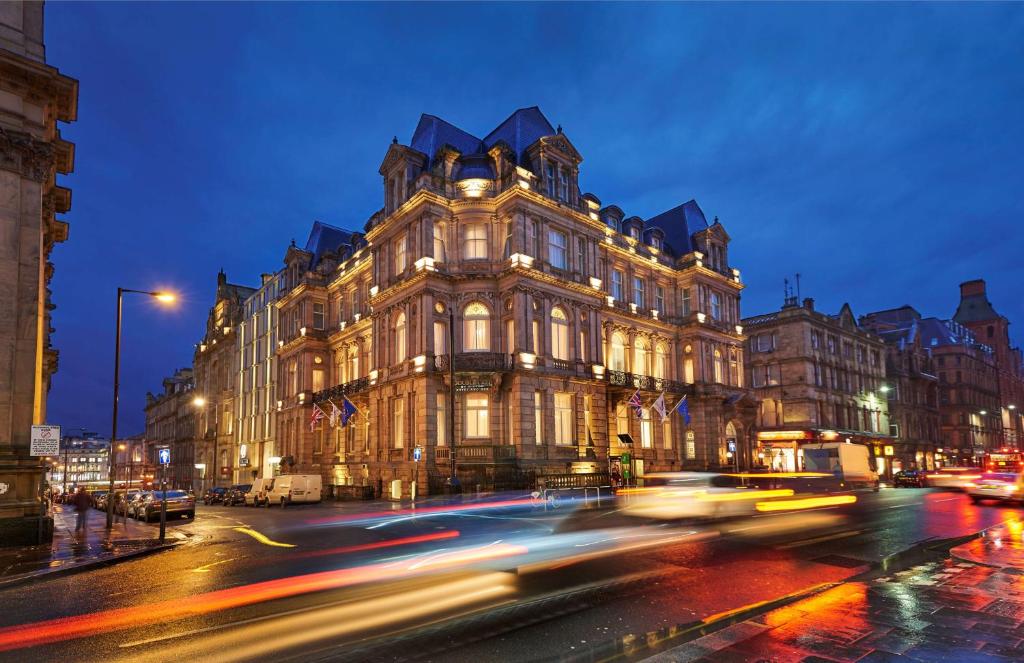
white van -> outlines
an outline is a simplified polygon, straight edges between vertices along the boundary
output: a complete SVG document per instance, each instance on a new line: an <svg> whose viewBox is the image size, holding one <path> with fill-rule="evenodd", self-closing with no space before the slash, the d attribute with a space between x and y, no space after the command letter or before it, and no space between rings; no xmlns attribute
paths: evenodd
<svg viewBox="0 0 1024 663"><path fill-rule="evenodd" d="M279 506L283 507L288 504L307 503L317 503L321 501L322 479L320 475L281 475L274 478L272 486L266 494L266 506Z"/></svg>
<svg viewBox="0 0 1024 663"><path fill-rule="evenodd" d="M249 490L245 495L245 505L250 506L258 506L267 504L267 494L273 486L274 478L256 478L253 482Z"/></svg>

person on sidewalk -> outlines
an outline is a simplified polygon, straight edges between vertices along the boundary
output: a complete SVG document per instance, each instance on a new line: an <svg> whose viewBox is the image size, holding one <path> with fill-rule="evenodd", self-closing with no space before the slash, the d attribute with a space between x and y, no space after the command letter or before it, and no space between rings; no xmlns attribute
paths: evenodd
<svg viewBox="0 0 1024 663"><path fill-rule="evenodd" d="M77 516L76 528L75 531L76 535L80 531L87 535L87 522L90 506L90 500L84 486L78 488L78 492L74 496L73 502Z"/></svg>

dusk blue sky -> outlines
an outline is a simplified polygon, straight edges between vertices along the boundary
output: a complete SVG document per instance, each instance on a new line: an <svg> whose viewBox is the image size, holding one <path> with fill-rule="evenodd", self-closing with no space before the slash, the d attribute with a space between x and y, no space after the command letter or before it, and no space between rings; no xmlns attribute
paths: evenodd
<svg viewBox="0 0 1024 663"><path fill-rule="evenodd" d="M984 277L996 309L1011 319L1015 341L1024 338L1020 225L1024 217L1024 7L1020 4L629 4L284 4L50 3L46 7L47 61L80 81L79 120L61 130L76 146L75 173L61 181L73 191L69 241L54 250L55 343L62 353L49 400L49 422L110 433L115 287L171 288L184 295L178 309L163 312L141 297L125 300L120 432L142 432L145 392L159 392L163 376L191 363L194 343L201 337L220 267L232 282L256 285L261 272L278 270L290 239L303 243L314 220L357 229L383 204L379 166L393 135L407 143L421 112L436 114L481 137L517 108L538 105L553 124L560 124L582 154L581 188L644 219L695 197L709 218L718 215L733 239L731 260L746 280L743 316L779 308L784 277L801 272L803 294L831 313L848 301L856 314L910 303L925 315L952 316L961 280Z"/></svg>

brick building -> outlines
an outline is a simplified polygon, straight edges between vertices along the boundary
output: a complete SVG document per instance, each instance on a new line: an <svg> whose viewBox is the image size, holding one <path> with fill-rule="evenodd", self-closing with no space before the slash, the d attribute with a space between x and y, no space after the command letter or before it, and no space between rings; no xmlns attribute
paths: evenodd
<svg viewBox="0 0 1024 663"><path fill-rule="evenodd" d="M889 426L887 399L881 389L885 384L885 345L879 337L861 328L847 304L835 316L814 310L814 300L807 298L799 305L796 297L789 297L780 311L743 319L743 328L749 339L747 370L749 383L760 402L757 418L757 459L771 469L790 471L802 469L802 446L810 442L847 441L868 445L879 473L885 477L891 468L889 461L894 452Z"/></svg>
<svg viewBox="0 0 1024 663"><path fill-rule="evenodd" d="M883 389L888 400L890 428L894 443L893 470L906 469L935 469L937 450L940 446L939 384L932 351L922 337L922 316L909 305L900 308L870 313L860 318L860 327L878 335L886 344L886 377Z"/></svg>
<svg viewBox="0 0 1024 663"><path fill-rule="evenodd" d="M990 416L998 416L1002 439L1000 445L1017 449L1024 448L1024 391L1024 361L1021 349L1011 344L1009 333L1010 320L997 313L987 297L985 280L977 279L960 284L961 298L953 320L971 330L978 341L993 349L999 385L999 403Z"/></svg>
<svg viewBox="0 0 1024 663"><path fill-rule="evenodd" d="M72 172L75 146L62 138L56 123L76 120L79 83L46 63L43 39L43 3L14 0L0 4L0 285L0 487L0 545L37 544L40 531L48 542L52 534L52 519L46 515L41 525L39 487L44 468L39 459L29 455L31 425L47 423L46 401L51 378L57 369L58 352L50 345L52 304L48 287L55 267L49 260L54 244L68 239L68 223L55 217L70 210L71 191L57 184L57 175Z"/></svg>
<svg viewBox="0 0 1024 663"><path fill-rule="evenodd" d="M941 456L946 464L964 466L981 466L983 453L1002 447L1002 431L999 418L999 386L995 355L992 348L979 342L970 330L954 321L926 318L921 321L922 339L931 350L939 380L939 406L941 422Z"/></svg>
<svg viewBox="0 0 1024 663"><path fill-rule="evenodd" d="M439 489L455 466L463 485L522 485L541 475L605 472L629 450L637 475L656 470L717 468L751 464L749 437L757 408L744 384L744 339L739 317L740 276L728 261L729 236L717 218L710 224L694 200L645 221L578 189L581 156L565 134L534 108L518 110L482 139L431 115L423 115L408 145L392 142L380 167L385 204L355 233L317 223L304 247L291 246L285 255L284 292L279 301L278 440L287 469L321 473L330 485L395 485L405 495L414 480L422 491ZM345 396L360 410L348 428L331 428L325 420L310 427L313 402L328 411ZM687 426L677 414L662 422L651 406L663 392L668 409L686 394L693 422ZM638 389L642 407L638 418L626 403ZM620 442L619 433L632 436L632 448ZM414 462L415 447L423 449L423 463Z"/></svg>

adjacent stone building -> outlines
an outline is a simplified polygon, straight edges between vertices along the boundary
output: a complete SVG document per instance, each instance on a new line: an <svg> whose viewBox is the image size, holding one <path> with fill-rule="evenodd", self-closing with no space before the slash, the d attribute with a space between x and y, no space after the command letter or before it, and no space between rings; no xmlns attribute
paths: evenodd
<svg viewBox="0 0 1024 663"><path fill-rule="evenodd" d="M68 223L55 217L70 210L71 191L57 184L57 174L70 174L74 161L74 145L62 139L56 123L76 120L79 83L46 63L43 41L43 3L12 0L0 4L0 545L37 544L40 531L48 542L52 534L52 519L45 517L41 526L39 488L44 466L29 454L31 425L46 423L46 403L51 377L57 368L57 351L50 345L52 304L48 287L55 269L49 258L54 244L68 239Z"/></svg>
<svg viewBox="0 0 1024 663"><path fill-rule="evenodd" d="M320 473L328 486L371 485L407 495L413 481L423 490L439 490L456 469L461 485L498 487L530 484L535 478L608 472L630 454L636 475L658 470L745 467L751 463L749 437L757 409L744 380L744 338L739 315L740 274L727 259L731 239L717 219L710 224L694 200L644 221L579 190L580 153L535 107L517 111L481 139L431 115L422 116L408 145L392 142L380 167L384 204L357 233L317 223L304 247L287 249L279 309L278 441L286 470ZM359 410L345 429L312 418L314 403L329 415L346 398ZM662 422L652 406L662 393L669 411L685 395L693 419L688 426L676 413ZM637 393L640 417L627 402Z"/></svg>
<svg viewBox="0 0 1024 663"><path fill-rule="evenodd" d="M194 481L194 474L198 471L195 467L195 441L196 421L194 401L194 378L192 368L182 368L163 380L163 392L157 396L147 392L145 411L146 423L143 465L140 476L144 482L159 481L158 450L165 447L171 451L171 461L167 471L168 487L180 489L198 488L198 483Z"/></svg>
<svg viewBox="0 0 1024 663"><path fill-rule="evenodd" d="M238 451L234 431L236 395L240 393L236 383L239 364L234 335L239 324L245 319L243 303L255 292L254 288L228 283L225 272L219 271L217 280L214 303L209 312L204 336L195 349L193 366L195 390L191 411L186 412L195 416L195 465L198 472L196 490L236 483Z"/></svg>
<svg viewBox="0 0 1024 663"><path fill-rule="evenodd" d="M745 318L741 324L748 337L747 379L761 403L757 418L757 458L760 465L779 471L802 471L802 446L811 442L846 441L868 445L880 476L888 476L894 451L889 422L887 399L881 389L886 383L884 356L887 349L881 339L859 326L847 303L836 316L815 311L813 299L804 299L801 306L795 297L787 297L781 311Z"/></svg>
<svg viewBox="0 0 1024 663"><path fill-rule="evenodd" d="M939 390L937 373L931 347L923 338L922 316L910 306L870 313L860 318L861 327L878 335L886 344L886 383L882 388L888 401L890 434L893 438L894 453L891 463L893 471L904 469L935 470L938 449L942 446L940 441Z"/></svg>
<svg viewBox="0 0 1024 663"><path fill-rule="evenodd" d="M987 297L985 280L977 279L960 284L960 301L953 320L971 330L978 341L993 349L998 376L999 396L998 408L992 410L988 416L998 417L1002 435L999 445L1017 449L1024 449L1024 392L1024 361L1021 349L1011 344L1009 333L1009 320L995 311Z"/></svg>

